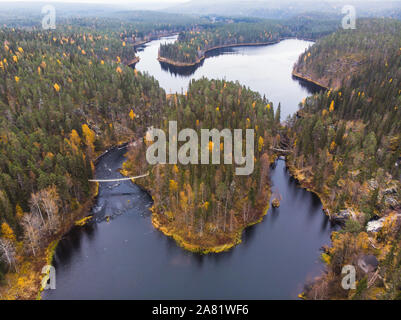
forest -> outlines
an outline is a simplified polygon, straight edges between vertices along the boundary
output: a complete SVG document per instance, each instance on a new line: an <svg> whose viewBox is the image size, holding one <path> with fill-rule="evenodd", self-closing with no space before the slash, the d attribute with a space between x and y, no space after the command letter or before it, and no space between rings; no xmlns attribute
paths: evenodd
<svg viewBox="0 0 401 320"><path fill-rule="evenodd" d="M308 98L302 102L298 114L288 121L286 138L295 151L288 159L287 164L295 177L301 181L302 185L318 193L324 204L326 212L331 218L344 224L344 229L332 234L332 246L322 254L327 266L327 273L307 289L307 297L316 299L339 298L369 299L386 298L399 298L401 286L400 279L400 209L401 111L401 37L401 22L394 20L368 19L358 21L358 28L354 30L342 30L321 39L300 57L294 71L307 79L311 79L331 89ZM345 264L356 264L361 255L375 255L380 263L377 274L359 275L357 289L347 292L341 288L341 266ZM377 221L382 221L375 230L371 227Z"/></svg>
<svg viewBox="0 0 401 320"><path fill-rule="evenodd" d="M154 78L135 72L125 65L135 55L133 47L114 33L99 32L81 27L66 26L54 32L5 28L0 30L0 178L0 250L1 256L0 279L3 283L5 271L16 271L27 262L35 261L35 257L42 255L46 247L81 214L85 212L90 201L96 193L96 187L87 180L93 176L95 157L110 146L132 139L158 117L156 110L162 110L167 97ZM129 114L135 115L131 120Z"/></svg>

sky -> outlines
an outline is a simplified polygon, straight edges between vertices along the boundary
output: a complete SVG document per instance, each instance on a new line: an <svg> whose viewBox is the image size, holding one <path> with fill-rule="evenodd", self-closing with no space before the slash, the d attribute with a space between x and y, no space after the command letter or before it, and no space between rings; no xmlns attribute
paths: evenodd
<svg viewBox="0 0 401 320"><path fill-rule="evenodd" d="M188 2L192 0L0 0L0 2L41 2L52 3L56 2L69 3L103 3L107 4L122 3L126 4L141 3L179 3ZM361 2L366 1L364 2L378 1L376 0L351 0L351 2ZM319 2L327 1L332 2L337 1L342 2L345 0L313 0ZM265 2L274 1L278 0L255 0L258 1ZM401 0L392 0L395 1L401 1ZM242 1L250 1L248 0L242 0ZM236 0L237 1L241 1L241 0ZM310 0L308 1L314 1Z"/></svg>
<svg viewBox="0 0 401 320"><path fill-rule="evenodd" d="M114 4L133 4L137 3L144 4L152 3L156 4L170 4L190 2L192 0L0 0L0 2L31 2L54 3L91 3ZM348 0L303 0L305 1L328 2L336 2L334 1L343 2ZM358 2L378 2L378 0L349 0L349 1L353 3ZM279 2L282 0L254 0L252 1L269 2ZM233 0L236 1L244 1L244 2L253 0ZM388 0L397 2L401 1L401 0ZM202 3L202 0L198 0L198 2ZM214 1L220 1L216 0ZM292 1L298 1L294 0Z"/></svg>
<svg viewBox="0 0 401 320"><path fill-rule="evenodd" d="M38 2L55 3L59 2L64 3L96 3L113 4L117 3L122 4L145 3L178 3L187 2L191 0L0 0L0 2Z"/></svg>

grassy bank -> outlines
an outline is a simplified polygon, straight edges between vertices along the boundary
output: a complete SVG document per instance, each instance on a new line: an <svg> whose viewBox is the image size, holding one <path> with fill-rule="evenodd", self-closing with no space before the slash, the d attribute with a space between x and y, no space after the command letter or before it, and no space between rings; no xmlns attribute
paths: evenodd
<svg viewBox="0 0 401 320"><path fill-rule="evenodd" d="M176 241L177 245L188 251L201 254L218 253L230 250L231 249L242 242L242 234L245 229L263 221L264 216L267 214L269 207L269 202L261 213L259 219L248 224L230 233L230 239L226 242L222 244L214 244L214 242L218 242L220 239L207 239L211 242L208 245L196 243L196 239L186 239L171 225L166 224L160 219L161 215L153 210L152 211L153 207L151 208L152 212L152 224L156 229L160 231L166 236L170 237Z"/></svg>

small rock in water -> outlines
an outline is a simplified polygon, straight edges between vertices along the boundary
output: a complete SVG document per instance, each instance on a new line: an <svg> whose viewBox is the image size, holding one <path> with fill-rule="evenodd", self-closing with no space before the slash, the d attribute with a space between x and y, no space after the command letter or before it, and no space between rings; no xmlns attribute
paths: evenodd
<svg viewBox="0 0 401 320"><path fill-rule="evenodd" d="M278 208L280 205L280 200L276 198L272 200L272 205L274 208Z"/></svg>

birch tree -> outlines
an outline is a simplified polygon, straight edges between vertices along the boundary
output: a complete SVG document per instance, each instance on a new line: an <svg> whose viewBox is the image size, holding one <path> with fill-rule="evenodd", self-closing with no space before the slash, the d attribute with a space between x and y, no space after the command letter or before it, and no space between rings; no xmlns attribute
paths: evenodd
<svg viewBox="0 0 401 320"><path fill-rule="evenodd" d="M10 269L13 265L16 272L17 271L16 266L15 259L16 261L16 252L15 247L12 241L8 239L2 238L0 238L0 261L1 261L5 262L8 266Z"/></svg>
<svg viewBox="0 0 401 320"><path fill-rule="evenodd" d="M40 244L42 229L43 226L38 215L36 215L33 213L28 213L23 216L22 221L22 223L21 221L24 231L25 242L28 247L33 255L35 256L38 248Z"/></svg>

